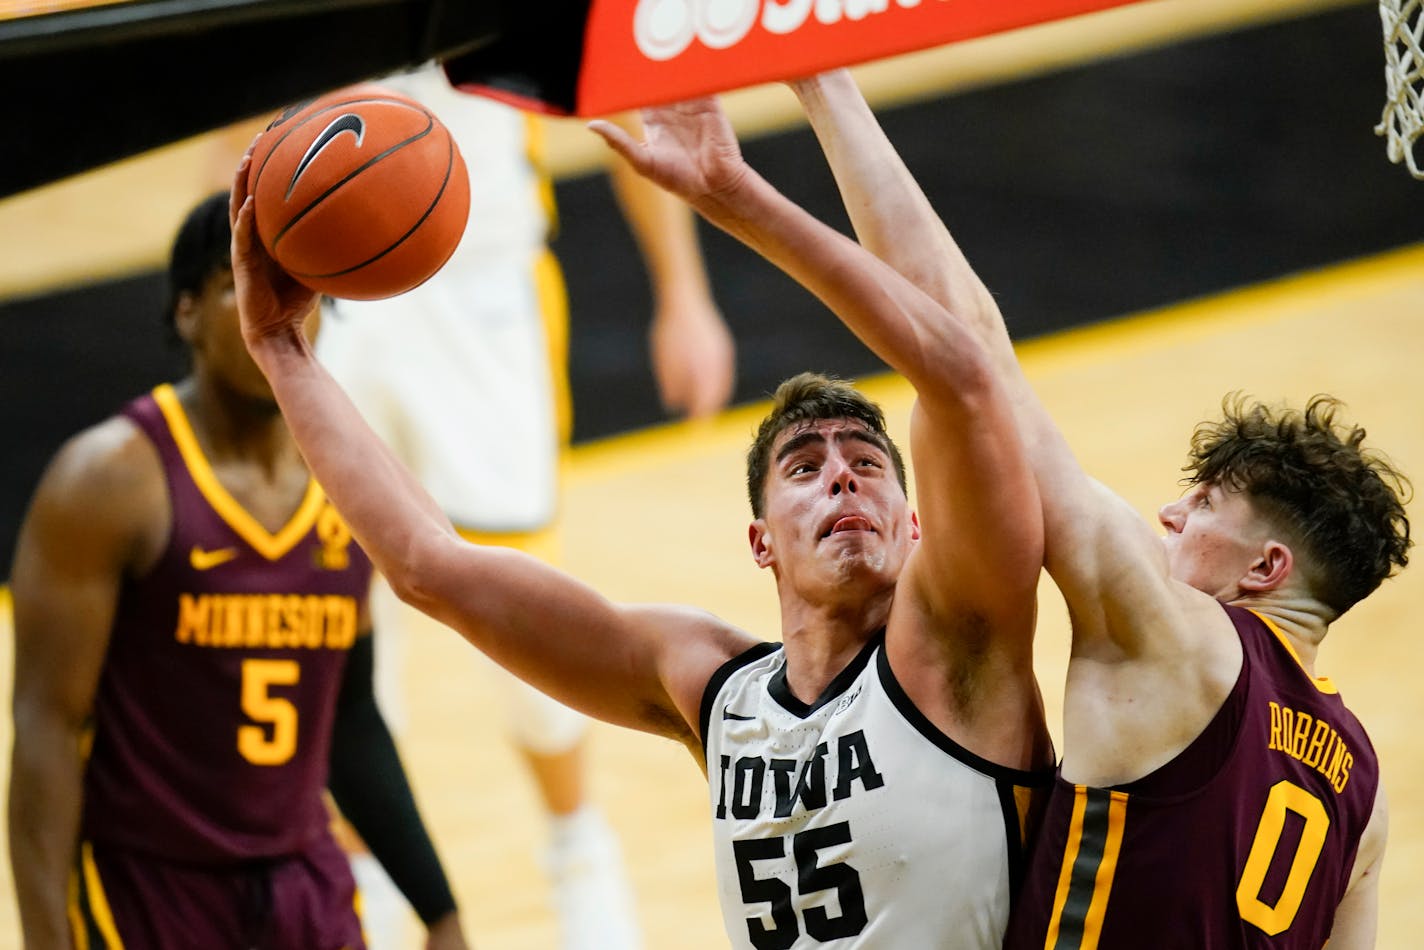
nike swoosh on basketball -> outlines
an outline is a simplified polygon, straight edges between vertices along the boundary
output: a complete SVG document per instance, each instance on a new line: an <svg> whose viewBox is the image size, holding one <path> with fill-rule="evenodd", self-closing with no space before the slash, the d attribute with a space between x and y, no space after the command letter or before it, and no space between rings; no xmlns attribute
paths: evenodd
<svg viewBox="0 0 1424 950"><path fill-rule="evenodd" d="M723 720L744 721L751 721L755 720L755 716L737 714L724 707L722 714Z"/></svg>
<svg viewBox="0 0 1424 950"><path fill-rule="evenodd" d="M190 564L195 570L204 571L211 569L234 559L238 556L238 549L231 547L209 550L196 546L191 549L190 556Z"/></svg>
<svg viewBox="0 0 1424 950"><path fill-rule="evenodd" d="M294 170L284 197L290 197L300 177L322 151L339 135L348 132L354 135L358 149L364 140L364 119L355 113L344 113L330 122L311 144Z"/></svg>

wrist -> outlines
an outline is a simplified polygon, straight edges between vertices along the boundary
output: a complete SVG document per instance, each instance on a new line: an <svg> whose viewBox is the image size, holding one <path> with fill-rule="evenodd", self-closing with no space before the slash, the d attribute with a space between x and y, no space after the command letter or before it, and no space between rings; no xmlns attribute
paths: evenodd
<svg viewBox="0 0 1424 950"><path fill-rule="evenodd" d="M663 282L654 289L653 324L662 327L674 328L689 323L701 323L708 313L716 310L710 287L703 276L690 276Z"/></svg>
<svg viewBox="0 0 1424 950"><path fill-rule="evenodd" d="M262 367L286 357L311 355L310 341L299 326L286 325L276 327L244 329L243 340L254 361Z"/></svg>
<svg viewBox="0 0 1424 950"><path fill-rule="evenodd" d="M850 73L845 68L841 68L790 81L789 86L803 103L822 100L828 88L837 84L844 84L851 81Z"/></svg>

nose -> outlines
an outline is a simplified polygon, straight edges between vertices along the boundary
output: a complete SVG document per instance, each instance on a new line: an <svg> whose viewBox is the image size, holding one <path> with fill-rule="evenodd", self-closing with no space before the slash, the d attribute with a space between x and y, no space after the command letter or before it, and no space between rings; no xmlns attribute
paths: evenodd
<svg viewBox="0 0 1424 950"><path fill-rule="evenodd" d="M832 472L832 479L830 487L830 495L834 497L839 495L843 490L853 494L859 492L853 469L848 465L842 462L837 462L838 468Z"/></svg>
<svg viewBox="0 0 1424 950"><path fill-rule="evenodd" d="M1158 516L1160 522L1169 532L1178 533L1182 530L1185 520L1185 507L1183 501L1181 499L1164 505L1159 509Z"/></svg>

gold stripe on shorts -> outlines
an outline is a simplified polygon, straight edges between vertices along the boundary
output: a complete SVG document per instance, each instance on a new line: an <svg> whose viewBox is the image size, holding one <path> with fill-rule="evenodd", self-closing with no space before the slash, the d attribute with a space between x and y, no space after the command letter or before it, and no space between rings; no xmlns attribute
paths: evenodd
<svg viewBox="0 0 1424 950"><path fill-rule="evenodd" d="M1045 950L1097 950L1124 831L1128 797L1126 793L1076 786L1068 839L1061 868L1050 924L1045 941Z"/></svg>

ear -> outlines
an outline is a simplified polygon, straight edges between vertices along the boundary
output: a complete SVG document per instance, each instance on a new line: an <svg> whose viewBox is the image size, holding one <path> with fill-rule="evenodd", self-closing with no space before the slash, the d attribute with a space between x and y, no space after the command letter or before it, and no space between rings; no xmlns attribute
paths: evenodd
<svg viewBox="0 0 1424 950"><path fill-rule="evenodd" d="M176 330L180 338L186 343L191 345L195 342L198 328L198 309L194 294L190 291L183 291L178 295L173 318Z"/></svg>
<svg viewBox="0 0 1424 950"><path fill-rule="evenodd" d="M1241 589L1256 592L1262 592L1280 589L1289 581L1293 573L1294 562L1293 553L1287 544L1269 538L1264 544L1259 558L1251 564L1247 572L1240 582Z"/></svg>
<svg viewBox="0 0 1424 950"><path fill-rule="evenodd" d="M911 536L911 540L918 541L921 537L921 530L918 518L917 512L912 510L910 514Z"/></svg>
<svg viewBox="0 0 1424 950"><path fill-rule="evenodd" d="M753 555L758 567L765 568L772 566L774 562L774 556L772 552L772 539L767 525L764 519L757 519L749 525L749 541Z"/></svg>

